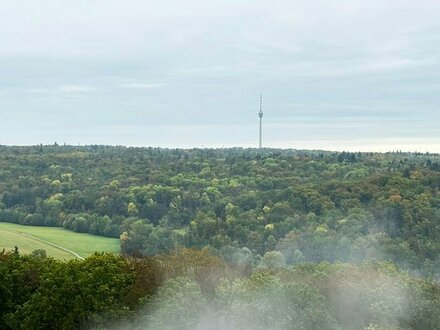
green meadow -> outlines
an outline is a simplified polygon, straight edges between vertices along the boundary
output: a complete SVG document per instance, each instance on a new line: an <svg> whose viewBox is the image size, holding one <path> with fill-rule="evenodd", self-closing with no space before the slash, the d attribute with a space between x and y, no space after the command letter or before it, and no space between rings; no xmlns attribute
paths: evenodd
<svg viewBox="0 0 440 330"><path fill-rule="evenodd" d="M20 252L26 254L38 249L42 249L46 250L48 256L60 259L70 259L80 257L86 257L96 252L107 252L120 253L120 244L118 239L73 232L62 228L53 227L26 226L0 222L0 250L12 250L16 245Z"/></svg>

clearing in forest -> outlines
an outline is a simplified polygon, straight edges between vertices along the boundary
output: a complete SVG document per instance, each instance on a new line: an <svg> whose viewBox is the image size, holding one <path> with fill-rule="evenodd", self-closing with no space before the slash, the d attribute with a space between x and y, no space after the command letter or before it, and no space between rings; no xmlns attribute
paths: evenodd
<svg viewBox="0 0 440 330"><path fill-rule="evenodd" d="M62 228L54 227L26 226L0 222L0 249L11 250L16 246L18 247L20 252L25 254L37 249L42 249L46 250L48 256L61 259L84 258L96 252L108 252L119 253L120 248L118 239L73 232Z"/></svg>

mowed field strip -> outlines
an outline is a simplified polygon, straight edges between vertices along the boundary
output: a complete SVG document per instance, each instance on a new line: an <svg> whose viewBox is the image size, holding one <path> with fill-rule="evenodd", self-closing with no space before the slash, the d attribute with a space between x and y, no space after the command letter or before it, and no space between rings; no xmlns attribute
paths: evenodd
<svg viewBox="0 0 440 330"><path fill-rule="evenodd" d="M44 249L49 256L60 259L70 259L80 257L86 257L96 252L108 252L119 253L120 249L119 240L115 238L110 238L81 233L77 233L60 228L53 227L26 226L0 222L0 249L11 250L16 246L18 247L20 252L25 254L37 249Z"/></svg>

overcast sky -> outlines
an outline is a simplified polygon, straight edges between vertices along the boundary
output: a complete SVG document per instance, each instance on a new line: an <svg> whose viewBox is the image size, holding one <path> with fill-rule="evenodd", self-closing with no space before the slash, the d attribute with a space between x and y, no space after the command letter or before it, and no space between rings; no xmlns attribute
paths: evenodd
<svg viewBox="0 0 440 330"><path fill-rule="evenodd" d="M175 147L258 146L258 119L259 93L263 92L264 128L263 145L271 147L342 150L398 150L440 152L440 2L423 0L263 0L74 0L0 0L0 144L36 144L40 143L99 144Z"/></svg>

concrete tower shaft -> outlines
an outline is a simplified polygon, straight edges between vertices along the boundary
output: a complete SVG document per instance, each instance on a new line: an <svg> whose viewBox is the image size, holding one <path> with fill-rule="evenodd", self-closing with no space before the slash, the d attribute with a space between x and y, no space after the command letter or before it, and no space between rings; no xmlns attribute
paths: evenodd
<svg viewBox="0 0 440 330"><path fill-rule="evenodd" d="M259 147L261 150L262 146L262 119L263 115L262 106L262 93L260 93L260 107L259 116L260 120L259 127Z"/></svg>
<svg viewBox="0 0 440 330"><path fill-rule="evenodd" d="M262 104L262 93L260 93L260 105L259 118L262 118L263 117Z"/></svg>

